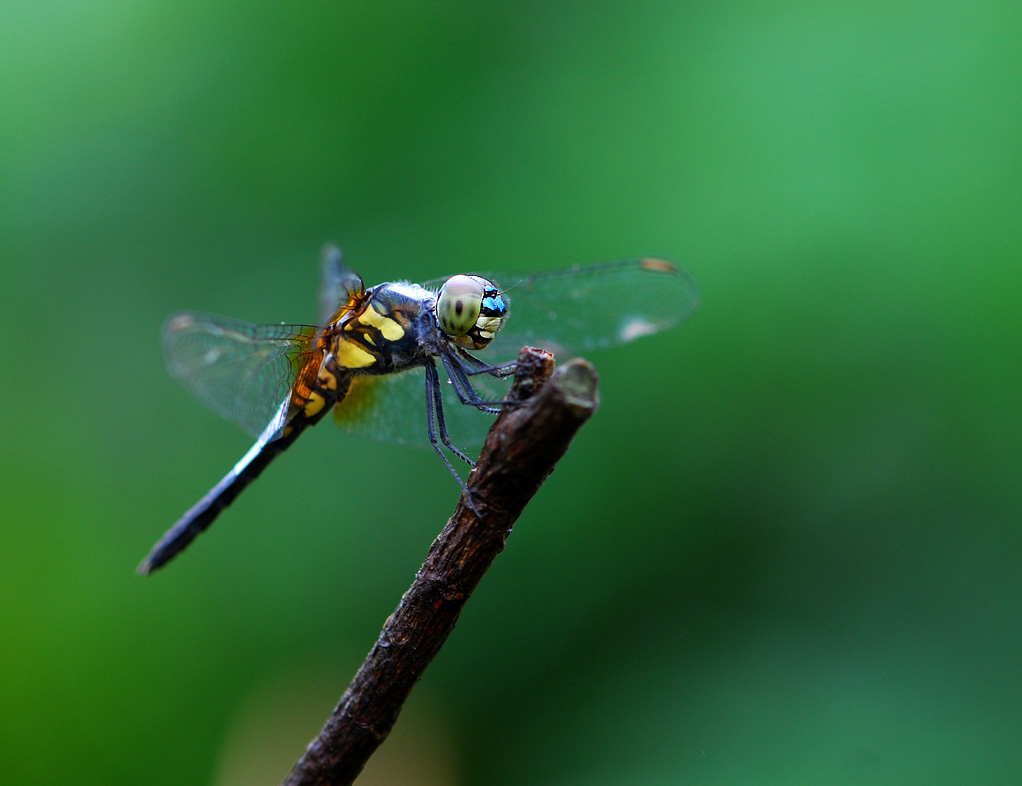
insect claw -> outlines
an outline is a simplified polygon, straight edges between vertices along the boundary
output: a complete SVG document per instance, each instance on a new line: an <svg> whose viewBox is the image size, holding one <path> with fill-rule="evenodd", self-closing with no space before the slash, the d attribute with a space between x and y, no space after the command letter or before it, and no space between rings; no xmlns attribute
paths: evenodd
<svg viewBox="0 0 1022 786"><path fill-rule="evenodd" d="M470 490L466 488L463 497L464 501L478 518L483 518L484 515L476 504L474 496Z"/></svg>

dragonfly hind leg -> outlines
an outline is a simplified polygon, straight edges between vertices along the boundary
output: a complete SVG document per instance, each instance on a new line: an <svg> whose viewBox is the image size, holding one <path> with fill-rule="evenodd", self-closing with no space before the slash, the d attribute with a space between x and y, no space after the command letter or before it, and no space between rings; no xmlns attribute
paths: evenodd
<svg viewBox="0 0 1022 786"><path fill-rule="evenodd" d="M474 468L475 462L453 443L447 430L444 414L441 387L438 373L434 363L428 362L425 366L426 371L427 423L429 440L434 449L440 454L448 468L460 481L460 477L454 470L443 453L440 447L441 442L455 455Z"/></svg>
<svg viewBox="0 0 1022 786"><path fill-rule="evenodd" d="M476 463L452 442L446 428L443 410L442 393L438 374L434 361L430 360L425 363L427 419L427 427L429 442L464 492L467 503L477 516L482 515L475 503L473 495L442 449L441 442L455 455L473 467Z"/></svg>

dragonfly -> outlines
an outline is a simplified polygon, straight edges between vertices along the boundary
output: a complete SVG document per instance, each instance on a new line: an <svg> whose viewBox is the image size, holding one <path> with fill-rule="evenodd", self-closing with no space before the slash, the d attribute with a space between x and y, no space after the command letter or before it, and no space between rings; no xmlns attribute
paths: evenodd
<svg viewBox="0 0 1022 786"><path fill-rule="evenodd" d="M653 258L623 260L529 274L486 273L458 275L423 283L389 282L366 288L361 277L345 265L340 249L329 245L323 253L319 324L255 324L198 312L177 312L163 325L162 342L168 372L210 409L239 425L256 440L252 447L214 487L164 534L137 570L144 575L154 572L187 547L267 466L305 431L332 411L336 424L357 434L393 442L432 447L464 490L468 490L448 455L473 466L466 448L480 444L504 402L504 386L522 346L545 348L562 357L621 344L668 329L690 317L699 304L699 290L693 278L673 263Z"/></svg>

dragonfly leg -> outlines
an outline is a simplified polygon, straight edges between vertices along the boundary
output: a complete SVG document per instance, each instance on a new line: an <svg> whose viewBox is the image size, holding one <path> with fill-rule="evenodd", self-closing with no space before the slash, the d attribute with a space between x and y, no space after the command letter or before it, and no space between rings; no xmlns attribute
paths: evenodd
<svg viewBox="0 0 1022 786"><path fill-rule="evenodd" d="M484 411L498 411L488 409L466 375L465 370L459 362L456 356L449 356L445 353L441 358L459 401L463 404L475 407Z"/></svg>
<svg viewBox="0 0 1022 786"><path fill-rule="evenodd" d="M457 456L474 466L474 462L452 443L446 429L443 413L442 396L438 372L431 358L425 364L427 419L428 440L451 474L465 493L465 498L469 506L478 517L482 515L476 505L472 494L464 481L452 465L440 445L441 441Z"/></svg>
<svg viewBox="0 0 1022 786"><path fill-rule="evenodd" d="M439 376L434 363L426 363L427 410L427 422L431 444L439 451L439 445L436 437L453 453L471 466L475 465L474 461L452 442L446 427Z"/></svg>
<svg viewBox="0 0 1022 786"><path fill-rule="evenodd" d="M442 354L441 358L450 378L456 394L462 403L476 408L481 411L493 414L499 413L503 404L514 403L504 399L498 400L484 400L475 389L468 377L472 369L466 369L460 357L455 355Z"/></svg>
<svg viewBox="0 0 1022 786"><path fill-rule="evenodd" d="M466 375L471 376L486 374L499 378L503 378L513 374L517 366L517 361L511 361L496 365L491 365L486 363L460 347L456 347L460 358L466 361L467 365L472 365L471 369L465 367Z"/></svg>

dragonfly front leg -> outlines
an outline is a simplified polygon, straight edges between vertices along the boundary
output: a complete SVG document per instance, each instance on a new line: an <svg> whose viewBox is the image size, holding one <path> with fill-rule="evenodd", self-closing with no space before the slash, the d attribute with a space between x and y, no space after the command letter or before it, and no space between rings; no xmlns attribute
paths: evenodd
<svg viewBox="0 0 1022 786"><path fill-rule="evenodd" d="M486 363L469 352L460 347L456 347L459 357L473 367L470 369L466 369L467 376L472 376L485 374L499 378L504 378L512 375L515 371L517 367L517 361L511 361L496 365L491 365Z"/></svg>
<svg viewBox="0 0 1022 786"><path fill-rule="evenodd" d="M475 389L468 377L471 373L492 373L484 368L477 371L465 368L460 357L455 355L445 354L440 357L450 378L456 394L462 404L472 406L481 411L493 414L499 413L503 404L512 403L505 400L484 400ZM490 375L500 378L508 375L501 373Z"/></svg>

